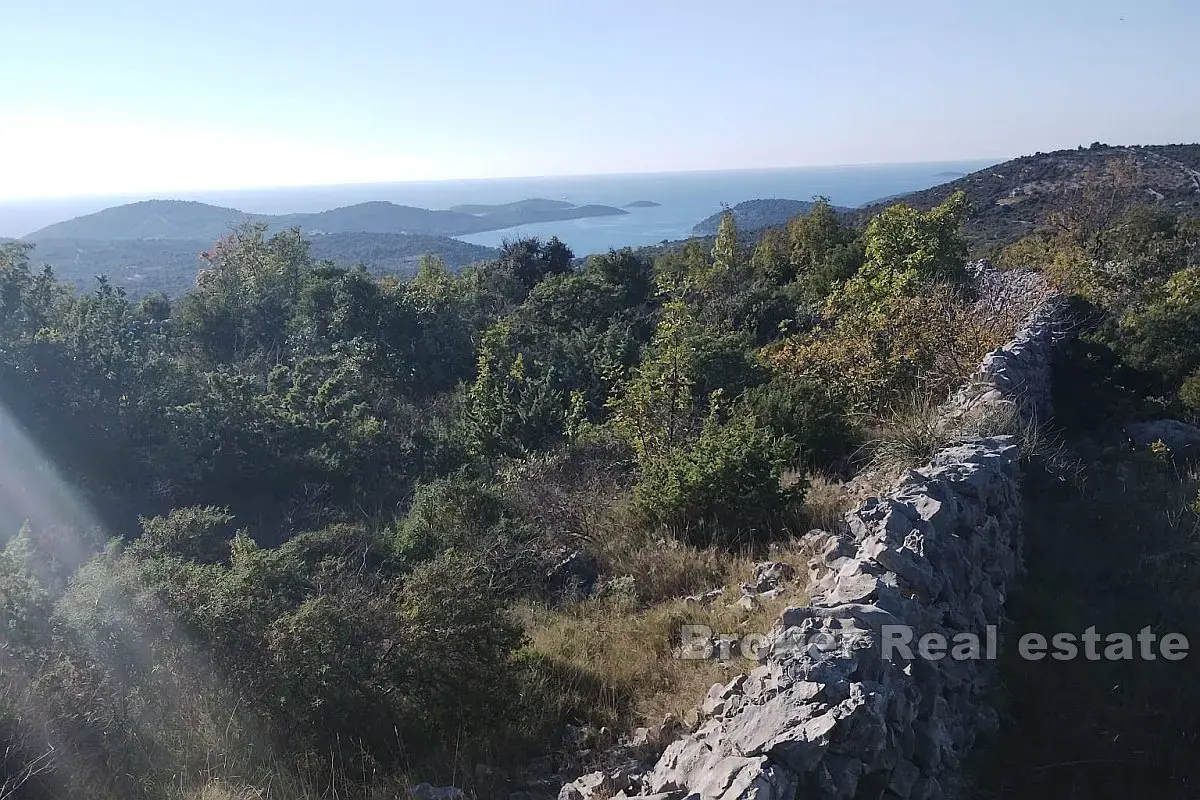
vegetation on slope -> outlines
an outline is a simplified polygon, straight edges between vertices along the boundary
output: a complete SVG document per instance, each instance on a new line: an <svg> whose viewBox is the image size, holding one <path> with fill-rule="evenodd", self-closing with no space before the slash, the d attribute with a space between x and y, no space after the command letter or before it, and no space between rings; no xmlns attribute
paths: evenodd
<svg viewBox="0 0 1200 800"><path fill-rule="evenodd" d="M1054 403L1063 446L1058 462L1070 461L1070 471L1033 469L1028 480L1027 579L1013 600L1011 641L1026 631L1082 633L1092 626L1102 635L1118 632L1134 635L1149 625L1157 635L1182 632L1193 644L1200 634L1196 600L1200 585L1196 548L1200 527L1200 485L1195 452L1175 451L1164 441L1132 447L1123 427L1136 421L1168 418L1200 424L1200 219L1157 203L1129 206L1120 201L1128 172L1115 163L1075 191L1031 235L1004 250L1001 261L1037 265L1072 299L1077 330L1057 359ZM1002 728L976 765L977 797L989 798L1127 797L1131 793L1167 797L1194 796L1200 781L1192 755L1199 737L1195 655L1181 661L1091 660L1024 662L1010 652L1003 663Z"/></svg>
<svg viewBox="0 0 1200 800"><path fill-rule="evenodd" d="M693 234L699 236L711 236L716 234L720 223L726 213L732 213L739 230L746 232L755 231L774 226L783 225L795 217L806 213L813 207L815 202L783 199L758 199L740 202L726 211L713 214L695 225L692 230ZM838 208L840 212L850 210Z"/></svg>
<svg viewBox="0 0 1200 800"><path fill-rule="evenodd" d="M481 795L491 791L476 764L507 769L552 744L569 721L628 727L695 701L695 685L714 676L712 663L690 672L669 656L679 626L690 620L755 629L774 611L689 605L680 598L746 580L749 558L769 552L804 565L797 535L837 518L837 483L873 426L910 396L945 395L1010 329L991 318L964 325L974 305L959 234L967 203L957 194L927 213L896 205L854 230L823 202L746 248L730 215L708 247L696 241L652 259L627 250L593 257L580 267L560 241L513 241L497 258L455 274L432 258L409 283L319 261L302 237L247 226L211 246L195 288L182 297L132 299L108 283L79 295L30 267L23 247L7 245L0 263L0 387L8 544L0 561L0 623L8 633L0 658L0 733L9 745L0 784L32 764L49 764L22 788L34 797L197 797L207 787L251 785L290 797L366 797L395 789L404 776L471 782ZM1146 320L1177 313L1181 288L1164 277L1162 300L1148 299ZM1145 322L1149 347L1170 328ZM1187 355L1172 374L1189 374Z"/></svg>
<svg viewBox="0 0 1200 800"><path fill-rule="evenodd" d="M97 277L103 275L114 285L124 288L131 296L139 297L156 293L179 296L194 286L197 273L204 266L200 255L211 246L211 242L175 239L132 240L128 239L85 240L41 239L30 254L32 261L51 265L58 280L86 291L94 288ZM422 255L439 257L453 270L497 257L498 250L449 238L414 234L336 233L308 237L313 257L346 266L364 265L372 274L409 278L416 276Z"/></svg>
<svg viewBox="0 0 1200 800"><path fill-rule="evenodd" d="M226 234L236 226L262 222L272 233L297 227L307 234L355 233L415 234L453 236L511 227L522 224L588 217L627 214L623 209L598 205L576 206L558 201L533 199L503 205L462 207L458 210L430 210L380 201L366 202L319 212L274 215L249 213L192 201L148 200L115 207L48 226L23 237L24 241L37 242L48 239L177 239L211 241Z"/></svg>
<svg viewBox="0 0 1200 800"><path fill-rule="evenodd" d="M919 209L933 208L955 192L964 192L973 210L964 227L964 235L975 252L986 256L1044 226L1063 208L1095 200L1118 215L1137 206L1151 205L1171 214L1194 213L1200 208L1200 145L1172 145L1125 147L1094 143L1089 147L1028 155L999 164L929 189L896 198ZM1096 195L1097 178L1119 168L1123 174L1121 182L1102 197ZM886 204L868 205L862 213L866 218L879 212Z"/></svg>

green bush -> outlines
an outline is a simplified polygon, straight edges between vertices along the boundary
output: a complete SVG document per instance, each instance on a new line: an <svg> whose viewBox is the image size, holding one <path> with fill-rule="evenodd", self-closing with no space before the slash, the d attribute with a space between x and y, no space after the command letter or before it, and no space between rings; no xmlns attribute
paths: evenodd
<svg viewBox="0 0 1200 800"><path fill-rule="evenodd" d="M508 509L500 496L478 480L461 473L449 477L434 480L418 487L407 515L397 526L396 541L398 551L406 561L413 564L427 561L450 549L467 552L485 549L506 518Z"/></svg>
<svg viewBox="0 0 1200 800"><path fill-rule="evenodd" d="M1193 415L1200 416L1200 370L1198 370L1187 377L1184 381L1179 392L1179 400Z"/></svg>
<svg viewBox="0 0 1200 800"><path fill-rule="evenodd" d="M218 563L227 560L235 531L232 525L234 518L227 510L211 507L195 507L173 510L166 517L143 518L141 522L143 533L134 543L134 548L150 554L174 556L203 563Z"/></svg>
<svg viewBox="0 0 1200 800"><path fill-rule="evenodd" d="M763 427L750 414L742 414L723 424L714 413L707 419L697 439L642 460L635 496L640 508L648 518L671 529L694 544L725 543L771 538L803 501L804 485L796 484L784 489L781 484L782 471L795 457L795 446Z"/></svg>
<svg viewBox="0 0 1200 800"><path fill-rule="evenodd" d="M748 390L745 396L746 406L765 426L781 437L790 440L797 449L797 462L810 467L829 464L846 455L852 450L856 437L847 415L844 403L829 388L814 381L792 380L777 377L765 384Z"/></svg>

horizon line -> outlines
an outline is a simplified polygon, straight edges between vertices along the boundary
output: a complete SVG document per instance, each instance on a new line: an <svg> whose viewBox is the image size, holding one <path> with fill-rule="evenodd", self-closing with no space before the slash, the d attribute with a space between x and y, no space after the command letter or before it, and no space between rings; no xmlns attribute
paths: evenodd
<svg viewBox="0 0 1200 800"><path fill-rule="evenodd" d="M929 165L975 162L996 164L1011 160L1011 156L998 158L982 157L900 161L887 161L755 167L729 167L668 170L624 171L585 173L566 173L535 175L515 175L491 177L464 177L312 183L278 184L236 187L160 189L141 191L86 192L77 194L67 194L15 197L0 197L0 203L6 205L78 200L140 198L144 200L168 200L180 198L163 196L150 196L157 194L223 194L328 188L343 188L397 185L416 185L513 181L530 181L580 178L654 176L690 174L834 169Z"/></svg>

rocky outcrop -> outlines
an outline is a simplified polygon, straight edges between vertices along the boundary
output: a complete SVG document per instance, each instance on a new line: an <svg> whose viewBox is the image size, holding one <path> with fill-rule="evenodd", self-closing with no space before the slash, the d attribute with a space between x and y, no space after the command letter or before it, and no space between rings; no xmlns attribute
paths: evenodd
<svg viewBox="0 0 1200 800"><path fill-rule="evenodd" d="M1161 443L1172 454L1188 461L1200 458L1200 428L1177 420L1169 419L1138 422L1127 425L1125 431L1131 442L1137 447L1146 448Z"/></svg>
<svg viewBox="0 0 1200 800"><path fill-rule="evenodd" d="M1021 564L1020 439L1010 435L987 436L943 450L926 465L908 471L891 490L846 515L850 534L815 534L811 605L787 610L760 650L760 666L727 684L715 686L702 706L709 718L693 732L669 745L650 773L635 782L638 796L739 800L894 798L930 800L954 795L960 765L980 734L993 724L995 715L983 697L992 677L1005 598ZM946 414L1046 419L1050 412L1050 361L1061 306L1051 300L1039 304L1024 327L1010 343L986 356L977 376L949 403Z"/></svg>

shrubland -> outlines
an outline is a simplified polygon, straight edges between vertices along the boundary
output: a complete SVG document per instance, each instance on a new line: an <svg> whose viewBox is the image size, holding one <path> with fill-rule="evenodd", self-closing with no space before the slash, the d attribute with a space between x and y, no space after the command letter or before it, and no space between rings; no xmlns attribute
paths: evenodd
<svg viewBox="0 0 1200 800"><path fill-rule="evenodd" d="M805 568L804 532L839 523L843 482L870 454L869 441L908 397L943 397L1012 332L1010 319L980 313L958 231L968 210L960 195L929 211L889 207L862 229L850 227L823 202L748 248L727 216L710 251L693 242L653 258L628 250L591 257L580 268L560 241L512 241L499 258L456 274L432 258L406 283L316 261L300 235L247 225L214 244L192 291L180 298L130 298L104 281L88 295L70 292L21 245L5 245L0 258L0 398L3 552L0 556L0 721L0 795L63 797L379 796L413 779L472 783L480 765L508 769L553 746L568 722L627 729L689 706L722 668L670 657L680 624L765 630L783 603L803 601L802 581L765 605L733 605L757 558L772 557ZM1185 268L1165 275L1124 318L1130 364L1156 369L1184 407L1198 366L1178 332L1192 287ZM706 605L685 599L720 587L726 598Z"/></svg>

